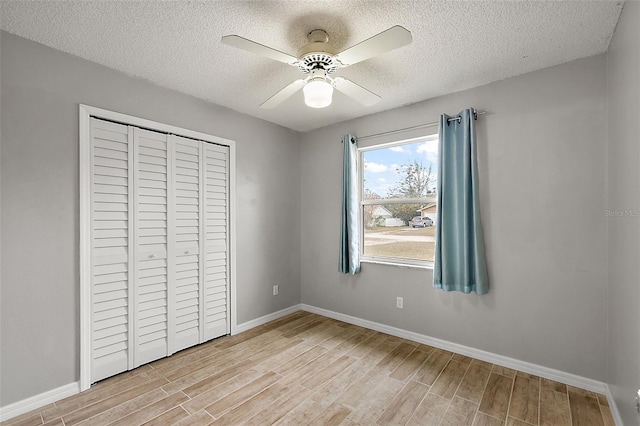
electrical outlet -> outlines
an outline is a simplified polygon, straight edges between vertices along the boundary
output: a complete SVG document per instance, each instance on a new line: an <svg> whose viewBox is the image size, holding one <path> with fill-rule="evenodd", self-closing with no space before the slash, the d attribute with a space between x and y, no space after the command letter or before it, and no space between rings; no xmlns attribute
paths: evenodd
<svg viewBox="0 0 640 426"><path fill-rule="evenodd" d="M403 297L397 297L396 302L396 307L399 309L403 309Z"/></svg>
<svg viewBox="0 0 640 426"><path fill-rule="evenodd" d="M278 285L274 285L273 288L273 294L274 296L278 295L278 290L279 292Z"/></svg>

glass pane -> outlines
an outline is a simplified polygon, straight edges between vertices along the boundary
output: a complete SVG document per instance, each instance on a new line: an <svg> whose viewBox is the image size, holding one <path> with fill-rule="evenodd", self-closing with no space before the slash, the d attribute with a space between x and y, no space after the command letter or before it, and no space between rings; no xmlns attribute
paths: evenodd
<svg viewBox="0 0 640 426"><path fill-rule="evenodd" d="M364 238L363 255L368 256L404 258L408 259L433 261L435 242L436 206L433 202L428 205L412 203L410 204L388 204L366 205L362 206L363 210Z"/></svg>
<svg viewBox="0 0 640 426"><path fill-rule="evenodd" d="M435 196L437 169L438 143L437 134L425 138L394 146L363 151L364 171L363 175L364 183L363 199L368 200L396 198L421 198Z"/></svg>

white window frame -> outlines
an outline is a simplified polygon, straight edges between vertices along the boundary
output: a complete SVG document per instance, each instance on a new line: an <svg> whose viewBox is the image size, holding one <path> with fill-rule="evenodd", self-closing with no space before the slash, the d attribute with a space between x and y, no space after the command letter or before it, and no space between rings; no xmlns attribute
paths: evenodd
<svg viewBox="0 0 640 426"><path fill-rule="evenodd" d="M91 310L90 285L91 279L90 256L90 232L91 228L90 217L91 204L90 185L91 178L90 119L94 117L144 128L187 137L229 147L229 184L231 189L229 195L229 252L230 268L229 272L230 304L230 335L237 334L236 277L236 153L235 141L199 132L91 106L79 104L79 129L80 233L80 266L80 391L89 390L91 383Z"/></svg>
<svg viewBox="0 0 640 426"><path fill-rule="evenodd" d="M419 137L384 143L376 144L358 148L359 208L360 246L360 261L364 263L371 263L388 265L407 268L428 269L433 269L434 261L411 259L398 257L365 255L364 250L365 229L364 220L364 206L369 205L396 204L408 204L406 203L425 204L432 203L437 201L437 195L429 197L415 198L380 199L364 200L364 152L388 148L413 143L422 140L429 139L438 134L437 129L435 133L429 133Z"/></svg>

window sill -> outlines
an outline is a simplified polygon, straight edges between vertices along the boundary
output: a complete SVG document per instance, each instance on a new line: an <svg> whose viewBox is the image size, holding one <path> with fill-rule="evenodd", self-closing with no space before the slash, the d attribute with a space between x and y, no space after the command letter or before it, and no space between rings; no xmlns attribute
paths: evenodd
<svg viewBox="0 0 640 426"><path fill-rule="evenodd" d="M412 269L429 270L433 270L433 262L419 264L417 263L402 263L391 260L385 260L365 257L360 259L361 263L366 263L383 265L387 265L397 267L403 269Z"/></svg>

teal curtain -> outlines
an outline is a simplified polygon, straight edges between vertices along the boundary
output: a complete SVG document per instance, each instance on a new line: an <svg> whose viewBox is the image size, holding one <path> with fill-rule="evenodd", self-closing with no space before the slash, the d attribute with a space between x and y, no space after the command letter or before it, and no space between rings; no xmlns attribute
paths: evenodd
<svg viewBox="0 0 640 426"><path fill-rule="evenodd" d="M345 135L343 139L343 147L344 151L343 158L342 205L341 216L340 249L339 271L344 273L357 274L360 270L360 262L359 247L360 233L358 223L359 214L358 197L358 191L357 144L356 138L351 135Z"/></svg>
<svg viewBox="0 0 640 426"><path fill-rule="evenodd" d="M439 155L437 193L438 223L436 231L436 239L434 269L434 287L447 291L457 291L468 293L484 294L488 292L488 279L484 248L484 242L480 215L478 187L477 146L474 121L475 115L474 109L466 109L457 116L442 115L439 124Z"/></svg>

